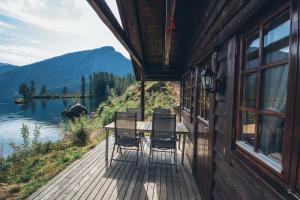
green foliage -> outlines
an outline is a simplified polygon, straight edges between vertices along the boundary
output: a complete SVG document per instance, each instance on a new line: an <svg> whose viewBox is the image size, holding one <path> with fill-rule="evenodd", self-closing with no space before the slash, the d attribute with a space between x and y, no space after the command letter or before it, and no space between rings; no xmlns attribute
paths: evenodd
<svg viewBox="0 0 300 200"><path fill-rule="evenodd" d="M91 96L95 96L98 98L106 99L107 95L107 88L114 88L116 94L119 95L123 94L129 85L135 82L135 80L132 74L129 74L123 77L120 77L115 75L111 73L103 72L98 72L100 73L95 73L91 76L89 76L89 95Z"/></svg>
<svg viewBox="0 0 300 200"><path fill-rule="evenodd" d="M153 112L155 108L164 108L171 109L174 113L178 109L179 103L179 92L175 83L167 82L150 81L145 83L145 118L150 120ZM109 96L107 101L101 104L98 109L99 120L102 126L111 122L114 120L114 113L120 111L125 111L129 108L136 108L140 107L140 83L136 82L129 87L124 94L120 96L116 96L116 94L112 91Z"/></svg>
<svg viewBox="0 0 300 200"><path fill-rule="evenodd" d="M73 145L80 146L86 145L89 141L91 131L96 129L99 128L98 119L98 118L91 119L86 116L80 116L80 117L73 119L75 120L69 120L65 121L60 125L62 125L62 129L65 137L70 138L73 144Z"/></svg>
<svg viewBox="0 0 300 200"><path fill-rule="evenodd" d="M23 148L25 149L29 149L30 144L29 141L30 132L29 131L29 127L24 123L22 123L21 133L23 140Z"/></svg>
<svg viewBox="0 0 300 200"><path fill-rule="evenodd" d="M40 92L40 96L45 96L47 94L47 90L45 85L42 85Z"/></svg>
<svg viewBox="0 0 300 200"><path fill-rule="evenodd" d="M35 88L35 82L32 80L30 83L30 96L34 96L35 94L36 89Z"/></svg>
<svg viewBox="0 0 300 200"><path fill-rule="evenodd" d="M63 95L67 95L68 94L68 90L66 86L64 86L63 89Z"/></svg>
<svg viewBox="0 0 300 200"><path fill-rule="evenodd" d="M85 89L86 85L85 81L85 77L83 76L82 76L81 81L81 95L82 97L86 96Z"/></svg>
<svg viewBox="0 0 300 200"><path fill-rule="evenodd" d="M28 86L26 86L28 85L24 83L20 85L19 88L19 94L21 95L25 98L29 97L30 95L30 90Z"/></svg>
<svg viewBox="0 0 300 200"><path fill-rule="evenodd" d="M71 163L76 160L82 157L82 155L88 151L96 145L95 143L88 143L84 146L74 146L72 141L67 137L60 141L56 142L51 142L41 143L39 140L40 132L40 128L36 125L32 133L33 137L31 143L29 138L30 132L29 127L23 123L21 133L25 144L18 146L15 145L15 152L11 155L5 158L0 158L0 187L1 191L0 195L0 199L12 198L13 199L24 199L35 191L56 175ZM87 118L81 117L76 123L81 124L81 129L87 130ZM96 140L98 141L103 140L103 136ZM88 127L93 127L89 125Z"/></svg>

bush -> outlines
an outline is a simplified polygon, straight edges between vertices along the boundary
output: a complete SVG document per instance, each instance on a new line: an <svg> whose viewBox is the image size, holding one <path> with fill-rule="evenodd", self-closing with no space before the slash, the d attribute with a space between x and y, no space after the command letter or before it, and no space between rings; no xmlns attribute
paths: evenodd
<svg viewBox="0 0 300 200"><path fill-rule="evenodd" d="M75 145L79 146L83 146L87 144L89 139L89 135L90 131L93 127L91 124L91 123L90 119L85 116L81 116L77 118L76 118L73 120L69 120L65 122L62 124L65 135L67 138L71 139L72 143Z"/></svg>

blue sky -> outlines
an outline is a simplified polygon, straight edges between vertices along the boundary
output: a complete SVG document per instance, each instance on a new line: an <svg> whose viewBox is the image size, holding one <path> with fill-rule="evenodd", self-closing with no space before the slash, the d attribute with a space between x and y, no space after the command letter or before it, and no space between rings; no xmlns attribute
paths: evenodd
<svg viewBox="0 0 300 200"><path fill-rule="evenodd" d="M128 53L109 30L102 22L87 2L86 0L0 0L0 62L20 65L24 65L67 53L77 51L97 48L108 45L112 46L128 58ZM115 0L106 0L106 1L119 21L119 17Z"/></svg>

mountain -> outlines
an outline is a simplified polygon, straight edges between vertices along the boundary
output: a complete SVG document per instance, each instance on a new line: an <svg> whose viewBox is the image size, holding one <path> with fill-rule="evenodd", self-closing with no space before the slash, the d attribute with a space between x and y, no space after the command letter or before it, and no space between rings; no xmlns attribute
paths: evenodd
<svg viewBox="0 0 300 200"><path fill-rule="evenodd" d="M17 68L17 66L5 63L0 63L0 75L6 72L13 70Z"/></svg>
<svg viewBox="0 0 300 200"><path fill-rule="evenodd" d="M96 72L102 71L112 73L116 75L122 76L133 72L132 63L120 53L116 51L113 47L107 46L98 49L82 51L67 54L31 64L19 67L10 71L0 74L0 95L8 96L10 97L18 94L19 85L23 83L29 84L31 80L34 80L36 87L36 91L39 92L41 85L45 84L48 92L57 93L61 93L64 86L67 86L69 92L77 92L80 90L81 76L87 76Z"/></svg>

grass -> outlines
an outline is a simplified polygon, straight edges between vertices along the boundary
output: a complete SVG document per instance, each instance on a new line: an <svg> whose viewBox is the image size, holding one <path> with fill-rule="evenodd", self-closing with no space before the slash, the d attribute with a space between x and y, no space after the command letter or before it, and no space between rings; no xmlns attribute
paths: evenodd
<svg viewBox="0 0 300 200"><path fill-rule="evenodd" d="M24 199L46 183L69 165L76 160L81 158L84 154L96 146L101 141L104 139L103 134L96 136L96 132L102 131L98 129L88 135L92 135L93 139L89 139L84 145L75 145L71 139L67 137L64 140L53 143L50 142L41 144L37 147L28 149L20 148L13 154L5 159L0 159L0 199Z"/></svg>

